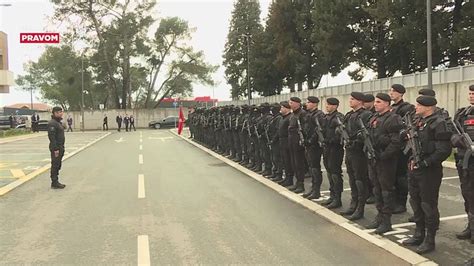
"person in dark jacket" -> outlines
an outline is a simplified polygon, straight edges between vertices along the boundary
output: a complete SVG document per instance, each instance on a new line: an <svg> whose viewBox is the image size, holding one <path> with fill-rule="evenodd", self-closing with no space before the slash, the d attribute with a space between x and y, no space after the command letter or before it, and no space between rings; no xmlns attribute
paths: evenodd
<svg viewBox="0 0 474 266"><path fill-rule="evenodd" d="M118 129L117 129L119 133L121 131L122 123L123 119L121 115L119 113L116 118L116 122L117 122Z"/></svg>
<svg viewBox="0 0 474 266"><path fill-rule="evenodd" d="M103 129L104 131L108 131L108 119L107 114L105 114L103 120Z"/></svg>
<svg viewBox="0 0 474 266"><path fill-rule="evenodd" d="M401 145L400 140L399 133L402 127L402 122L400 116L390 111L390 96L384 93L380 93L376 95L374 108L376 112L370 119L368 129L370 133L370 138L374 148L375 154L375 159L369 161L369 166L371 175L369 176L372 181L374 187L373 192L375 196L376 206L378 213L373 222L366 228L375 229L375 234L382 234L392 230L391 223L391 217L393 210L395 195L395 183L397 162Z"/></svg>
<svg viewBox="0 0 474 266"><path fill-rule="evenodd" d="M413 125L414 129L419 136L414 140L421 149L416 153L412 148L412 153L409 159L409 167L410 177L409 182L410 204L414 213L414 218L416 225L415 232L413 236L403 242L404 245L413 246L418 246L416 252L420 254L427 253L435 249L435 237L440 223L438 205L439 191L443 174L442 162L448 158L452 150L450 141L452 133L448 129L446 121L439 115L435 113L437 101L434 97L428 96L419 96L417 99L416 114L417 118ZM412 134L401 134L407 140Z"/></svg>
<svg viewBox="0 0 474 266"><path fill-rule="evenodd" d="M65 188L65 185L59 182L59 171L61 168L62 163L62 159L64 155L65 149L65 141L64 128L61 122L63 115L63 111L61 107L54 107L52 110L52 119L49 121L48 126L49 149L51 154L51 184L51 188L56 189L61 189Z"/></svg>
<svg viewBox="0 0 474 266"><path fill-rule="evenodd" d="M130 114L129 120L130 124L129 128L131 132L133 126L134 131L136 131L135 124L135 119L132 114L131 116Z"/></svg>
<svg viewBox="0 0 474 266"><path fill-rule="evenodd" d="M401 147L398 163L396 177L395 189L396 197L395 206L393 212L395 214L406 212L406 207L408 192L408 170L407 166L408 162L408 156L403 153L404 147ZM403 100L403 97L406 91L405 87L400 84L393 84L389 90L389 94L393 103L392 106L392 112L396 113L401 117L403 121L407 113L414 113L415 109L413 105Z"/></svg>
<svg viewBox="0 0 474 266"><path fill-rule="evenodd" d="M278 127L278 140L280 144L281 154L281 158L283 162L283 166L285 174L285 178L277 183L285 187L290 187L294 185L294 172L292 163L290 155L290 149L288 137L288 132L289 122L291 114L291 108L288 101L283 101L279 103L281 107L280 112L282 117L280 120Z"/></svg>

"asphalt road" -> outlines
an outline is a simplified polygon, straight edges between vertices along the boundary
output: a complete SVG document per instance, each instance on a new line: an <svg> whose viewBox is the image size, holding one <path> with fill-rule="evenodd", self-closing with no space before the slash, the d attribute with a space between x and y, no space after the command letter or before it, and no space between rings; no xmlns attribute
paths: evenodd
<svg viewBox="0 0 474 266"><path fill-rule="evenodd" d="M80 264L88 265L107 264L111 265L144 263L159 264L238 264L353 265L405 265L404 261L345 230L332 224L301 206L288 200L279 194L164 130L156 131L148 130L142 132L114 133L64 162L60 180L68 185L64 191L49 189L49 173L43 174L17 188L0 198L0 264L45 264L49 265Z"/></svg>

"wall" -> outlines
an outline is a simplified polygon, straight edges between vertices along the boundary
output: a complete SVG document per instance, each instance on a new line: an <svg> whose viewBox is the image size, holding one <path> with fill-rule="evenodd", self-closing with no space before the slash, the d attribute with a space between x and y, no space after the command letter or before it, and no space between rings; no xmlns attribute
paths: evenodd
<svg viewBox="0 0 474 266"><path fill-rule="evenodd" d="M176 109L172 108L159 108L157 109L150 109L124 110L106 110L102 111L98 110L90 111L85 111L84 118L85 130L102 130L102 126L104 115L107 114L108 118L108 123L109 129L117 129L117 124L115 120L118 113L124 117L126 114L135 116L135 126L138 128L147 128L150 121L162 119L168 116L178 116L179 112L179 108ZM73 117L73 129L77 130L81 130L80 120L81 122L81 111L65 112L62 120L65 124L68 116ZM40 119L44 119L48 120L52 118L50 113L40 113ZM183 113L185 117L187 117L188 109L183 106ZM125 127L123 123L121 127Z"/></svg>
<svg viewBox="0 0 474 266"><path fill-rule="evenodd" d="M329 97L337 97L341 102L339 111L344 112L349 111L348 101L351 91L358 91L375 94L381 92L387 92L391 85L397 83L402 84L406 87L407 91L404 97L406 101L413 103L418 95L418 90L427 87L427 73L414 73L397 77L392 77L368 81L356 82L349 84L316 89L252 99L251 104L259 104L264 102L273 103L288 100L290 97L297 96L304 99L311 95L319 97L323 104L322 109L325 105L325 99ZM468 87L474 83L474 65L465 66L433 71L433 88L436 92L436 97L438 101L438 106L447 109L451 115L460 107L468 105ZM236 105L240 105L248 103L247 99L246 100L234 101L218 102L218 106L231 104Z"/></svg>

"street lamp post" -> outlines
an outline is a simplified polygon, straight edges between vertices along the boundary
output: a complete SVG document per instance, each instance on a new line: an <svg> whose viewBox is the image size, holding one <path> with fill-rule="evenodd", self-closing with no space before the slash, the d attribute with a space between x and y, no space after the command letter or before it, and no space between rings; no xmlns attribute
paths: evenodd
<svg viewBox="0 0 474 266"><path fill-rule="evenodd" d="M83 54L81 57L81 130L83 131L85 130L84 121L84 69Z"/></svg>
<svg viewBox="0 0 474 266"><path fill-rule="evenodd" d="M250 37L252 36L244 34L241 36L245 37L247 46L247 85L248 101L248 105L252 104L251 103L251 97L250 78Z"/></svg>
<svg viewBox="0 0 474 266"><path fill-rule="evenodd" d="M432 83L432 49L431 28L432 28L431 21L431 0L427 0L427 4L426 2L427 8L426 10L427 14L427 71L428 89L432 89L433 84Z"/></svg>

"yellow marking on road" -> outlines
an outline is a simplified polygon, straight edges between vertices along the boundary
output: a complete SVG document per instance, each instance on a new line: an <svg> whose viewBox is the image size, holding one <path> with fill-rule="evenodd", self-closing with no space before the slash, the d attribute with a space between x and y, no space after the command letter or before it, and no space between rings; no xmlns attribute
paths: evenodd
<svg viewBox="0 0 474 266"><path fill-rule="evenodd" d="M11 174L12 172L13 177L18 178L24 177L25 176L24 172L20 169L10 169Z"/></svg>
<svg viewBox="0 0 474 266"><path fill-rule="evenodd" d="M137 243L138 245L137 254L138 256L137 261L139 266L151 265L150 264L150 257L149 244L149 240L147 235L140 235L139 234Z"/></svg>

